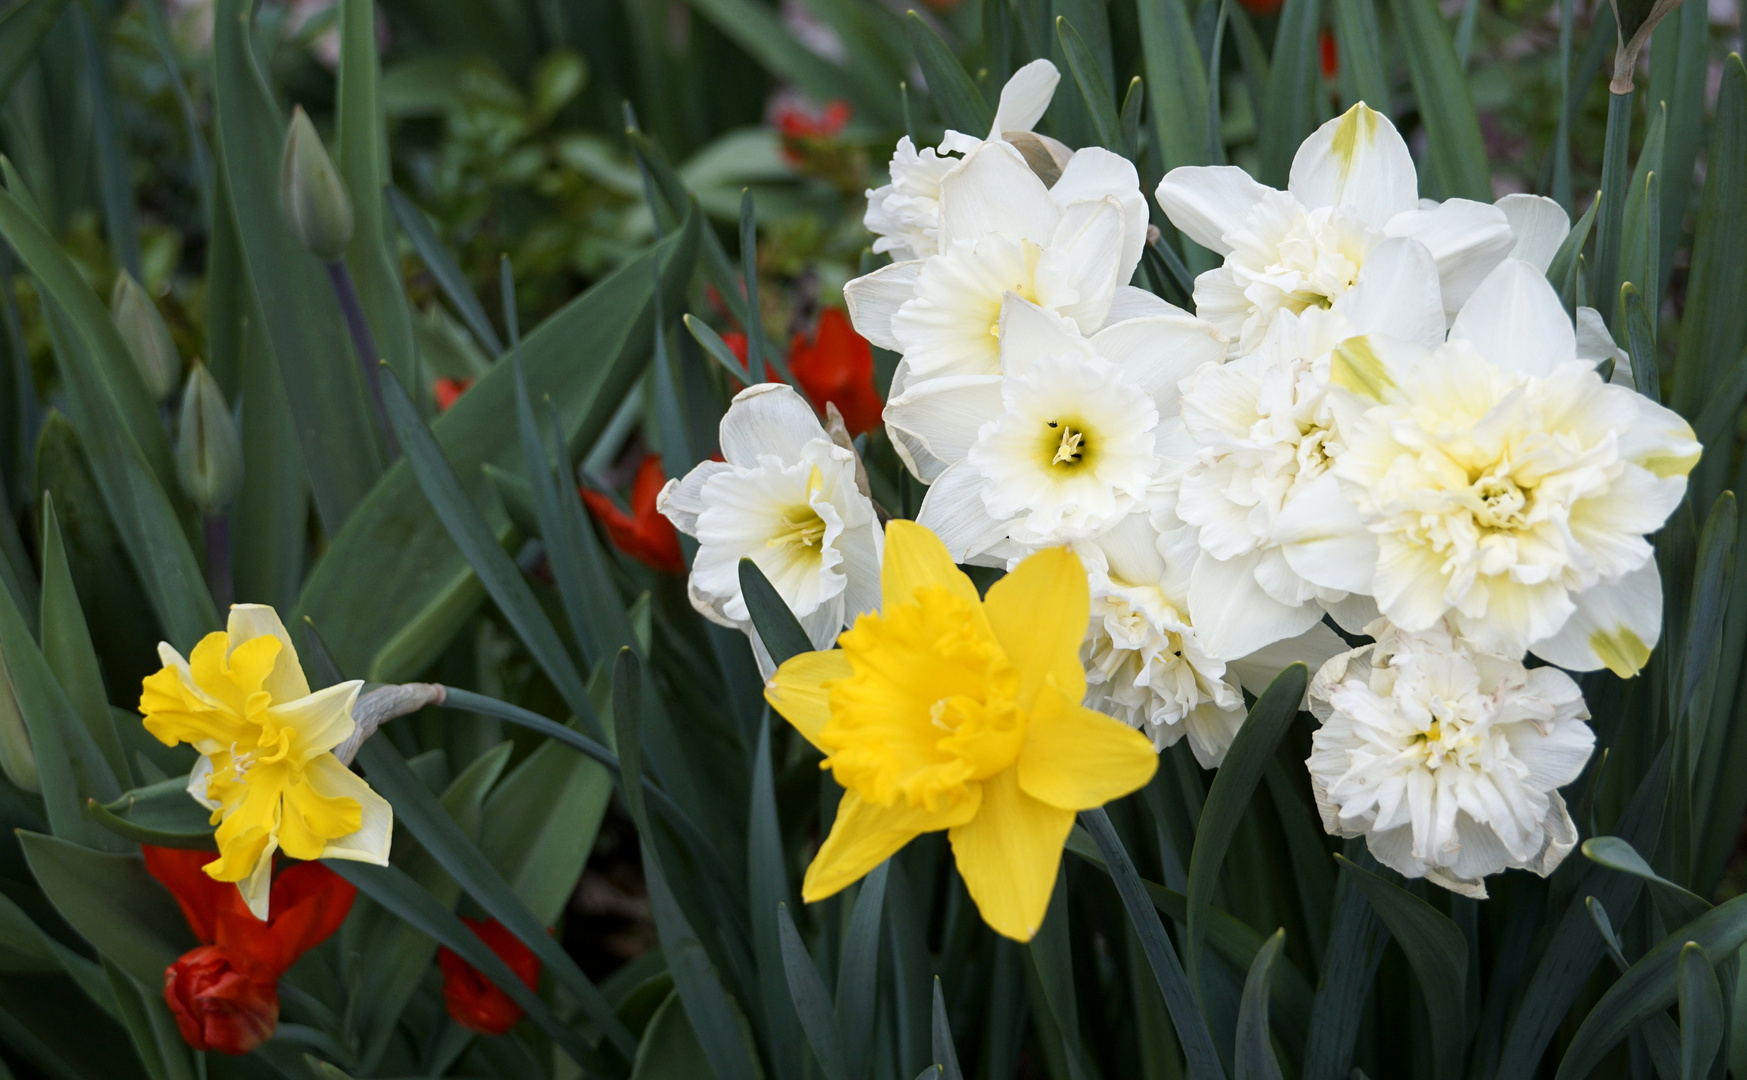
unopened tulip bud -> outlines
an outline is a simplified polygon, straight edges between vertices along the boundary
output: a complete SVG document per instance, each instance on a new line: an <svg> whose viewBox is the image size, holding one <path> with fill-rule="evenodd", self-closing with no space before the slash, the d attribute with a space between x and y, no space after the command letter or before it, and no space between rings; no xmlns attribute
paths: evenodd
<svg viewBox="0 0 1747 1080"><path fill-rule="evenodd" d="M163 402L174 391L180 376L182 364L166 323L148 292L124 269L117 277L112 290L111 302L112 318L141 376L142 381L155 402Z"/></svg>
<svg viewBox="0 0 1747 1080"><path fill-rule="evenodd" d="M219 387L205 367L196 363L183 393L176 450L178 475L186 493L203 512L211 513L226 507L237 494L244 473L239 433Z"/></svg>
<svg viewBox="0 0 1747 1080"><path fill-rule="evenodd" d="M288 128L281 166L281 206L287 225L303 246L323 261L331 262L341 257L353 234L354 224L353 208L345 185L307 114L299 107L295 108Z"/></svg>
<svg viewBox="0 0 1747 1080"><path fill-rule="evenodd" d="M222 945L206 945L186 953L165 971L164 998L186 1043L193 1049L239 1055L249 1053L275 1033L279 1011L275 985L263 972Z"/></svg>

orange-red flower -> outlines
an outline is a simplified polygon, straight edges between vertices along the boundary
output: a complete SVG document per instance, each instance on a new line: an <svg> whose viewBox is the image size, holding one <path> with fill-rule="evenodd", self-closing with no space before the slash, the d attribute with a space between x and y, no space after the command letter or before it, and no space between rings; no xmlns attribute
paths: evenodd
<svg viewBox="0 0 1747 1080"><path fill-rule="evenodd" d="M445 947L439 950L438 959L444 978L443 996L450 1016L460 1025L488 1035L500 1035L511 1029L522 1017L524 1011L506 993L479 973L476 969ZM462 921L531 989L537 988L541 967L540 961L530 949L494 919L481 920L463 916Z"/></svg>
<svg viewBox="0 0 1747 1080"><path fill-rule="evenodd" d="M473 383L473 379L440 377L434 381L433 393L439 411L447 411L455 402Z"/></svg>
<svg viewBox="0 0 1747 1080"><path fill-rule="evenodd" d="M1319 56L1321 72L1325 79L1334 80L1338 75L1338 52L1336 40L1328 28L1322 28L1319 33Z"/></svg>
<svg viewBox="0 0 1747 1080"><path fill-rule="evenodd" d="M829 308L822 312L813 341L809 342L798 332L791 341L789 361L790 369L806 395L822 414L827 401L836 404L851 435L855 436L880 426L883 406L873 381L873 363L870 344L853 329L846 314L841 309Z"/></svg>
<svg viewBox="0 0 1747 1080"><path fill-rule="evenodd" d="M852 115L852 110L846 101L833 100L817 111L798 101L787 101L777 108L775 118L784 156L791 164L799 165L805 157L805 151L814 145L832 140L844 129Z"/></svg>
<svg viewBox="0 0 1747 1080"><path fill-rule="evenodd" d="M685 568L677 533L672 523L655 509L657 498L666 481L660 455L645 456L638 469L630 497L631 514L626 514L607 495L584 488L579 491L589 510L603 525L614 543L621 551L660 572L683 575Z"/></svg>
<svg viewBox="0 0 1747 1080"><path fill-rule="evenodd" d="M185 1041L195 1049L244 1055L272 1035L278 1020L277 980L297 959L331 935L345 919L356 896L356 888L319 862L297 863L281 872L271 886L268 920L256 919L233 884L215 881L202 870L211 853L143 845L147 870L173 894L201 947L187 953L166 969L164 995Z"/></svg>

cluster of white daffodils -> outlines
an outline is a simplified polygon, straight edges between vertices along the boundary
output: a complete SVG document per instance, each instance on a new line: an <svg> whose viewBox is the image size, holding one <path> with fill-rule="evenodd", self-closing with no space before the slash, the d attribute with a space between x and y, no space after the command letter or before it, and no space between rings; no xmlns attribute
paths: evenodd
<svg viewBox="0 0 1747 1080"><path fill-rule="evenodd" d="M1294 661L1314 670L1309 704L1322 723L1308 767L1328 831L1366 837L1378 858L1401 872L1480 896L1484 876L1515 866L1549 873L1576 840L1558 790L1581 772L1594 742L1572 670L1635 675L1660 637L1661 588L1649 540L1679 503L1700 449L1685 421L1632 389L1630 362L1590 308L1570 317L1544 275L1571 224L1550 199L1423 202L1409 149L1387 118L1361 104L1319 129L1297 152L1286 191L1269 190L1235 167L1176 168L1155 195L1174 227L1224 260L1195 281L1193 314L1129 285L1147 240L1147 206L1134 165L1105 149L1070 150L1034 132L1059 77L1041 60L1014 75L986 140L950 131L937 149L898 143L889 185L870 192L866 224L897 261L844 287L856 330L900 357L883 418L893 447L927 492L918 516L962 563L1008 568L1042 548L1067 545L1082 558L1091 589L1086 703L1143 730L1161 750L1186 736L1203 767L1220 765L1246 715L1245 699ZM663 511L701 543L691 583L694 601L711 619L747 628L734 563L753 556L821 645L878 598L879 527L848 448L832 441L794 394L758 386L740 395L722 426L727 464L707 463L663 494ZM1557 667L1523 666L1528 652Z"/></svg>

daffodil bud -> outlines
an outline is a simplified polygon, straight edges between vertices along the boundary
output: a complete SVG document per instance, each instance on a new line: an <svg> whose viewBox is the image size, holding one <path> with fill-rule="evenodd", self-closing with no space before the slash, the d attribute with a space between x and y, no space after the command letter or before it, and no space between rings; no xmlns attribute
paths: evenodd
<svg viewBox="0 0 1747 1080"><path fill-rule="evenodd" d="M181 361L165 321L148 292L124 269L117 276L111 295L112 318L139 371L143 382L155 402L163 402L174 391L181 372Z"/></svg>
<svg viewBox="0 0 1747 1080"><path fill-rule="evenodd" d="M197 363L189 377L183 394L176 451L178 474L185 492L203 512L212 513L228 505L236 495L242 480L243 464L240 436L220 388L204 366Z"/></svg>
<svg viewBox="0 0 1747 1080"><path fill-rule="evenodd" d="M0 656L0 770L13 785L25 791L35 794L41 791L37 766L31 741L4 659Z"/></svg>
<svg viewBox="0 0 1747 1080"><path fill-rule="evenodd" d="M322 260L331 262L341 257L353 234L354 220L352 205L344 183L309 118L299 105L294 110L287 134L281 165L281 206L287 225L305 248Z"/></svg>

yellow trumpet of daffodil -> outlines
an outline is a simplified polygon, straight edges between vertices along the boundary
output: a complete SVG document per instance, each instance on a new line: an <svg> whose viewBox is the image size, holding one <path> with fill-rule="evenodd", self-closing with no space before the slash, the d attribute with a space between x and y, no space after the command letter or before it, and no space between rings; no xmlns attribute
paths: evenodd
<svg viewBox="0 0 1747 1080"><path fill-rule="evenodd" d="M1064 548L1048 549L1025 559L982 598L933 533L912 522L892 521L886 530L881 611L860 616L835 650L799 654L781 665L765 689L768 702L827 757L822 764L846 790L830 833L806 873L802 897L813 903L860 879L919 833L947 829L959 870L985 921L1000 934L1023 942L1034 936L1045 915L1065 840L1078 810L1095 808L1144 786L1157 768L1157 756L1145 735L1108 716L1081 706L1086 684L1079 650L1090 616L1087 577L1078 558Z"/></svg>
<svg viewBox="0 0 1747 1080"><path fill-rule="evenodd" d="M234 605L225 631L206 635L186 660L167 643L159 643L162 670L144 679L140 706L146 729L166 745L190 743L203 755L189 777L188 792L211 810L220 857L203 868L215 880L236 883L255 917L266 919L275 850L299 859L342 858L387 865L393 816L390 806L331 752L354 732L352 708L363 682L354 680L311 693L290 637L273 608L260 605Z"/></svg>

